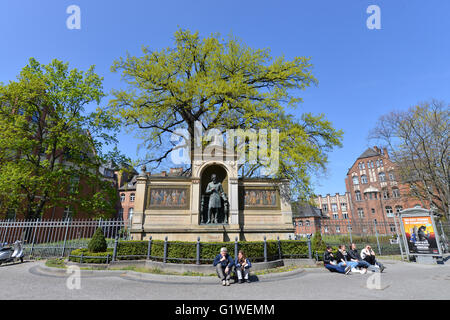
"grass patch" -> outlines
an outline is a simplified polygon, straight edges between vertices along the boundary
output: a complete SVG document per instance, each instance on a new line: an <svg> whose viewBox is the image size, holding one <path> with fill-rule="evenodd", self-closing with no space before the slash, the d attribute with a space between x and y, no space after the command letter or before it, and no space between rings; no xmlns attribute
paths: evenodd
<svg viewBox="0 0 450 320"><path fill-rule="evenodd" d="M65 261L65 259L63 258L56 258L52 259L48 259L45 263L45 264L47 267L62 268L66 268Z"/></svg>
<svg viewBox="0 0 450 320"><path fill-rule="evenodd" d="M132 271L144 273L158 274L163 275L172 275L191 276L217 276L214 274L205 274L197 272L188 271L181 273L168 271L164 271L158 268L150 268L131 266L127 266L123 267L113 267L108 269L111 270L115 270Z"/></svg>
<svg viewBox="0 0 450 320"><path fill-rule="evenodd" d="M300 266L284 266L280 267L253 272L255 273L252 274L257 275L262 275L275 273L279 273L284 272L293 271L300 268Z"/></svg>

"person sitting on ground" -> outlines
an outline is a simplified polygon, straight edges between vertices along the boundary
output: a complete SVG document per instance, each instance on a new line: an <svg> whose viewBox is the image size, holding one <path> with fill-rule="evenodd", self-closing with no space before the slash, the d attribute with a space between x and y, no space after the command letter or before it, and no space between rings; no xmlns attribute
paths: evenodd
<svg viewBox="0 0 450 320"><path fill-rule="evenodd" d="M350 266L351 270L351 272L358 272L360 271L356 269L358 266L358 262L351 261L349 257L347 257L346 246L344 245L339 245L338 250L336 257L338 264L339 264L345 267L346 266ZM367 272L367 269L362 269L361 272L363 274Z"/></svg>
<svg viewBox="0 0 450 320"><path fill-rule="evenodd" d="M351 259L349 260L358 263L357 268L363 268L367 270L370 270L374 272L378 270L377 269L366 261L361 258L360 254L359 254L355 243L350 244L350 249L347 253L347 259Z"/></svg>
<svg viewBox="0 0 450 320"><path fill-rule="evenodd" d="M324 253L323 260L325 268L329 270L331 272L336 272L340 273L347 274L351 271L351 267L349 266L344 267L344 266L338 264L332 252L332 248L330 246L326 246L326 250Z"/></svg>
<svg viewBox="0 0 450 320"><path fill-rule="evenodd" d="M216 271L218 276L222 282L222 285L226 286L230 285L229 281L231 276L232 267L234 266L234 262L232 258L227 252L227 248L223 247L220 251L220 254L217 255L214 260L213 264L216 268Z"/></svg>
<svg viewBox="0 0 450 320"><path fill-rule="evenodd" d="M235 269L237 274L238 280L239 285L243 282L250 282L249 279L249 273L251 266L252 266L250 261L246 256L242 250L239 250L238 256L235 261Z"/></svg>
<svg viewBox="0 0 450 320"><path fill-rule="evenodd" d="M361 255L360 253L361 258L370 264L370 265L379 267L381 273L385 268L382 264L377 261L375 257L375 254L370 245L368 245L362 250L361 251Z"/></svg>

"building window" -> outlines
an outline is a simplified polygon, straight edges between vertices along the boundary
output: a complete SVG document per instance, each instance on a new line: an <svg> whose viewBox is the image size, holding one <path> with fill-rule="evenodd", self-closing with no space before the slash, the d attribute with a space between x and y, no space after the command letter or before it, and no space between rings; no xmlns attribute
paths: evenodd
<svg viewBox="0 0 450 320"><path fill-rule="evenodd" d="M342 213L343 217L343 219L348 219L348 213Z"/></svg>
<svg viewBox="0 0 450 320"><path fill-rule="evenodd" d="M359 183L358 177L356 176L355 175L352 179L354 185L358 185Z"/></svg>
<svg viewBox="0 0 450 320"><path fill-rule="evenodd" d="M324 232L327 233L328 233L328 228L326 225L324 228Z"/></svg>
<svg viewBox="0 0 450 320"><path fill-rule="evenodd" d="M393 171L390 171L389 174L389 178L391 181L395 181L395 177Z"/></svg>
<svg viewBox="0 0 450 320"><path fill-rule="evenodd" d="M381 162L379 162L381 167L383 166L383 160L382 159L378 160Z"/></svg>
<svg viewBox="0 0 450 320"><path fill-rule="evenodd" d="M395 207L395 212L398 213L402 211L403 209L403 207L399 205Z"/></svg>
<svg viewBox="0 0 450 320"><path fill-rule="evenodd" d="M119 210L119 219L123 220L123 210L125 209L121 208Z"/></svg>
<svg viewBox="0 0 450 320"><path fill-rule="evenodd" d="M130 195L130 202L134 202L135 200L135 195L136 194L132 193Z"/></svg>
<svg viewBox="0 0 450 320"><path fill-rule="evenodd" d="M394 198L398 198L400 197L400 193L398 188L393 188L392 190L393 196Z"/></svg>
<svg viewBox="0 0 450 320"><path fill-rule="evenodd" d="M386 177L384 172L380 172L379 175L379 180L382 182L386 181Z"/></svg>
<svg viewBox="0 0 450 320"><path fill-rule="evenodd" d="M386 209L386 213L387 217L393 217L393 210L391 206L386 206L385 209Z"/></svg>
<svg viewBox="0 0 450 320"><path fill-rule="evenodd" d="M364 218L364 212L363 208L359 208L357 209L359 218Z"/></svg>
<svg viewBox="0 0 450 320"><path fill-rule="evenodd" d="M339 216L338 213L333 213L333 219L337 220L338 218L339 220Z"/></svg>
<svg viewBox="0 0 450 320"><path fill-rule="evenodd" d="M67 220L72 218L73 216L73 211L71 207L69 206L64 209L63 220Z"/></svg>
<svg viewBox="0 0 450 320"><path fill-rule="evenodd" d="M336 232L339 233L340 233L340 226L336 226Z"/></svg>
<svg viewBox="0 0 450 320"><path fill-rule="evenodd" d="M298 220L297 224L298 226L302 226L303 224L302 220Z"/></svg>
<svg viewBox="0 0 450 320"><path fill-rule="evenodd" d="M361 201L362 200L361 196L361 192L360 191L356 191L355 193L356 201Z"/></svg>
<svg viewBox="0 0 450 320"><path fill-rule="evenodd" d="M337 212L338 211L337 204L333 204L331 205L332 211L333 212Z"/></svg>
<svg viewBox="0 0 450 320"><path fill-rule="evenodd" d="M363 184L367 184L368 183L367 176L366 175L362 175L361 178L361 183Z"/></svg>
<svg viewBox="0 0 450 320"><path fill-rule="evenodd" d="M328 208L326 204L322 204L322 210L324 213L328 212Z"/></svg>
<svg viewBox="0 0 450 320"><path fill-rule="evenodd" d="M383 199L389 199L389 193L387 189L383 189Z"/></svg>
<svg viewBox="0 0 450 320"><path fill-rule="evenodd" d="M341 210L343 211L347 211L347 204L345 203L341 203L340 206L341 206Z"/></svg>
<svg viewBox="0 0 450 320"><path fill-rule="evenodd" d="M376 209L372 208L371 209L372 214L375 214L375 210Z"/></svg>
<svg viewBox="0 0 450 320"><path fill-rule="evenodd" d="M80 179L79 176L71 176L70 178L68 192L70 194L76 193L78 190L79 183Z"/></svg>
<svg viewBox="0 0 450 320"><path fill-rule="evenodd" d="M380 165L379 160L376 160L376 167L379 167Z"/></svg>
<svg viewBox="0 0 450 320"><path fill-rule="evenodd" d="M305 221L305 226L310 226L310 221L308 220Z"/></svg>
<svg viewBox="0 0 450 320"><path fill-rule="evenodd" d="M394 233L395 231L396 233L396 229L394 224L390 224L390 232Z"/></svg>
<svg viewBox="0 0 450 320"><path fill-rule="evenodd" d="M125 195L123 192L120 196L120 201L123 202L125 201Z"/></svg>

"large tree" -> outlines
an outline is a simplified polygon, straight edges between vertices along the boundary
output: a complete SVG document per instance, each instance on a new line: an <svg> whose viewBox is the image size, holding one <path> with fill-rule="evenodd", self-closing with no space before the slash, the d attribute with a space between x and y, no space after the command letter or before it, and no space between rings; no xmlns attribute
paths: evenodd
<svg viewBox="0 0 450 320"><path fill-rule="evenodd" d="M109 154L102 153L102 145L116 143L114 135L116 124L99 111L88 113L85 109L89 103L98 104L104 95L102 88L102 79L95 73L93 65L85 72L69 68L67 63L55 60L46 66L31 58L28 65L23 68L17 80L4 85L0 84L0 211L4 212L10 208L14 208L24 214L26 219L33 219L41 217L45 209L53 206L71 207L75 212L82 211L89 214L110 215L114 212L116 197L111 181L107 181L99 172L99 167L109 159Z"/></svg>
<svg viewBox="0 0 450 320"><path fill-rule="evenodd" d="M379 140L388 147L391 157L397 163L401 181L410 185L410 195L418 198L424 203L431 203L441 215L450 217L449 205L450 195L450 150L449 146L450 136L450 104L433 100L419 104L406 111L392 112L381 117L371 133L370 138Z"/></svg>
<svg viewBox="0 0 450 320"><path fill-rule="evenodd" d="M124 125L138 133L148 151L147 156L142 161L158 167L177 146L168 139L178 128L186 128L190 137L194 136L196 120L200 122L204 131L215 128L224 133L228 129L280 129L280 164L275 176L290 178L292 185L300 198L304 198L311 193L310 174L326 167L328 153L334 146L340 146L342 132L335 130L323 114L304 113L299 119L285 111L289 108L294 110L302 100L299 95L300 91L317 82L311 72L312 66L307 57L296 57L289 61L282 57L273 59L267 49L253 49L232 38L225 40L215 34L203 39L187 30L178 30L175 34L174 47L153 52L145 46L140 57L128 55L115 61L112 70L122 72L122 77L129 88L114 91L114 99L110 101L110 110L122 120ZM243 177L256 176L261 163L249 164L241 166L240 171ZM190 148L192 157L195 142L191 140Z"/></svg>

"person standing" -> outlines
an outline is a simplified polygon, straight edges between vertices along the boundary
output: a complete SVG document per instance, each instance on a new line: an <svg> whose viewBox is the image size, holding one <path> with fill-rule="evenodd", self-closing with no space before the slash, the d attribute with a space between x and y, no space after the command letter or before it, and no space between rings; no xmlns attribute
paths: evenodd
<svg viewBox="0 0 450 320"><path fill-rule="evenodd" d="M220 252L215 258L212 264L216 267L216 271L218 276L222 282L222 285L226 286L230 285L229 281L231 276L232 267L234 266L234 261L231 256L227 253L227 248L223 247L224 248L221 248Z"/></svg>

